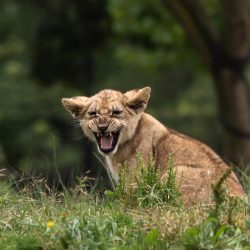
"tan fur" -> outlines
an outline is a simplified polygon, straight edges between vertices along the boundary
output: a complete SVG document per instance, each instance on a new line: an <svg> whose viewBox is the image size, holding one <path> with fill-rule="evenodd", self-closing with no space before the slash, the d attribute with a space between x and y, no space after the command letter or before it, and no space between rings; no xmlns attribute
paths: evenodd
<svg viewBox="0 0 250 250"><path fill-rule="evenodd" d="M63 98L62 102L66 108L73 116L79 120L83 131L89 139L96 142L93 132L98 133L99 132L98 126L103 125L107 127L106 132L120 131L118 142L114 150L107 154L100 151L106 158L107 165L114 178L117 178L118 166L126 162L131 173L136 172L134 168L136 167L135 157L136 151L140 153L145 162L153 155L157 166L160 170L163 177L166 172L166 165L169 154L173 155L177 178L185 205L199 202L203 202L207 203L211 201L211 184L216 183L228 168L218 155L211 150L208 146L196 140L165 127L153 117L144 112L150 97L151 88L147 87L142 89L129 91L124 94L120 92L112 90L103 90L91 97L85 97ZM233 172L226 181L229 194L234 195L245 195L240 183L235 174ZM118 114L111 114L115 110L122 111Z"/></svg>

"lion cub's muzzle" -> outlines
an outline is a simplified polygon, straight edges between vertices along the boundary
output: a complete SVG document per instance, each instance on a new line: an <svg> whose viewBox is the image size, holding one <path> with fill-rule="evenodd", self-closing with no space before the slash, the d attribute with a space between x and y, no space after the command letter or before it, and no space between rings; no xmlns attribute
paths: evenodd
<svg viewBox="0 0 250 250"><path fill-rule="evenodd" d="M109 126L109 124L105 123L99 123L97 127L98 131L99 132L94 132L94 135L96 139L97 143L98 146L100 151L106 154L111 152L115 149L118 142L120 132L119 130L115 131L110 131Z"/></svg>
<svg viewBox="0 0 250 250"><path fill-rule="evenodd" d="M113 151L116 147L118 140L120 132L121 131L118 131L114 132L104 132L96 133L94 132L95 137L99 148L101 152L105 153L109 153Z"/></svg>

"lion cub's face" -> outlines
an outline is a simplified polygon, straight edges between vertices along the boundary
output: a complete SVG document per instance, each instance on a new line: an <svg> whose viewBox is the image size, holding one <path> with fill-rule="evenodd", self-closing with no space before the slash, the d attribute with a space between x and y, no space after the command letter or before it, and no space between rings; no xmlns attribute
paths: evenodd
<svg viewBox="0 0 250 250"><path fill-rule="evenodd" d="M72 115L72 116L78 120L86 136L95 141L100 152L105 155L110 154L114 154L123 143L131 139L135 132L137 125L142 113L146 107L149 99L151 90L148 86L138 90L133 90L123 93L113 90L103 90L91 97L80 96L71 98L63 98L62 102L65 107Z"/></svg>

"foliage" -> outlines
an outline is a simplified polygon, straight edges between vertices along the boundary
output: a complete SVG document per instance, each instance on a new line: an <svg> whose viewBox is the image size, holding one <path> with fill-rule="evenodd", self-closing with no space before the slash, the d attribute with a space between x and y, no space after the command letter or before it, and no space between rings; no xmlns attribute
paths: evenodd
<svg viewBox="0 0 250 250"><path fill-rule="evenodd" d="M84 191L83 187L77 186L70 191L57 194L50 191L48 197L45 193L43 182L35 181L34 183L21 189L19 194L13 193L8 185L1 185L1 198L0 209L3 216L0 225L1 249L104 249L124 249L128 247L132 249L160 249L164 245L168 245L167 241L163 240L157 229L153 228L145 231L140 231L141 223L136 223L129 214L126 214L114 205L105 205L102 200L95 195L91 196Z"/></svg>
<svg viewBox="0 0 250 250"><path fill-rule="evenodd" d="M34 179L24 185L20 182L2 183L0 187L0 211L1 215L0 228L1 249L146 249L248 249L250 236L249 209L249 200L233 202L227 199L219 206L219 214L212 213L216 206L207 207L203 206L184 208L166 200L159 205L158 199L148 199L148 193L140 194L140 198L148 200L145 207L138 203L131 206L127 203L129 194L123 191L123 197L119 196L119 200L102 197L96 192L87 192L84 179L79 179L79 183L72 188L59 193L52 190L47 186L44 180ZM156 177L151 173L147 177L151 180Z"/></svg>
<svg viewBox="0 0 250 250"><path fill-rule="evenodd" d="M156 168L154 161L152 157L145 163L141 157L140 153L137 153L136 160L136 165L133 170L139 169L139 171L134 177L134 174L130 175L128 173L129 171L126 165L120 167L119 177L119 181L114 191L106 191L106 193L109 197L114 198L126 203L128 205L143 207L161 206L168 205L181 205L180 194L178 186L175 177L174 164L172 155L169 155L167 165L167 171L163 179L161 176L160 170Z"/></svg>
<svg viewBox="0 0 250 250"><path fill-rule="evenodd" d="M247 229L245 234L239 227L235 226L226 224L220 225L217 219L213 217L208 217L202 224L197 227L191 227L184 233L182 237L182 241L186 248L187 249L229 249L249 249L250 242L249 239L250 235L249 233L249 229Z"/></svg>
<svg viewBox="0 0 250 250"><path fill-rule="evenodd" d="M243 201L236 198L230 197L224 197L224 200L217 200L215 207L210 210L209 215L205 220L197 226L188 228L181 237L181 240L187 249L249 249L250 241L249 242L250 237L249 224L248 222L249 218L249 212L244 211L246 208L248 202ZM241 219L244 224L239 227L237 219L239 215L242 217Z"/></svg>
<svg viewBox="0 0 250 250"><path fill-rule="evenodd" d="M237 215L238 210L242 209L242 205L246 205L243 200L240 200L234 197L227 197L223 185L223 184L231 173L231 169L228 169L213 188L215 206L211 210L208 217L199 225L195 227L190 228L184 232L181 239L183 243L187 249L227 249L230 245L230 249L248 249L250 243L249 238L249 231L245 234L238 226L235 220L235 212ZM245 221L245 225L249 230L248 223L248 218Z"/></svg>

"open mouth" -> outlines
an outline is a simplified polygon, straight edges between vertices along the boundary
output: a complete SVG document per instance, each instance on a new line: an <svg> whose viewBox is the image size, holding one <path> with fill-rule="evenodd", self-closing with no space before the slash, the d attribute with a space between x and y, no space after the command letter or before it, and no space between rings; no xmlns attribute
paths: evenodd
<svg viewBox="0 0 250 250"><path fill-rule="evenodd" d="M115 131L117 132L98 133L94 133L99 149L104 153L108 153L112 152L115 148L117 144L119 136L119 131Z"/></svg>

